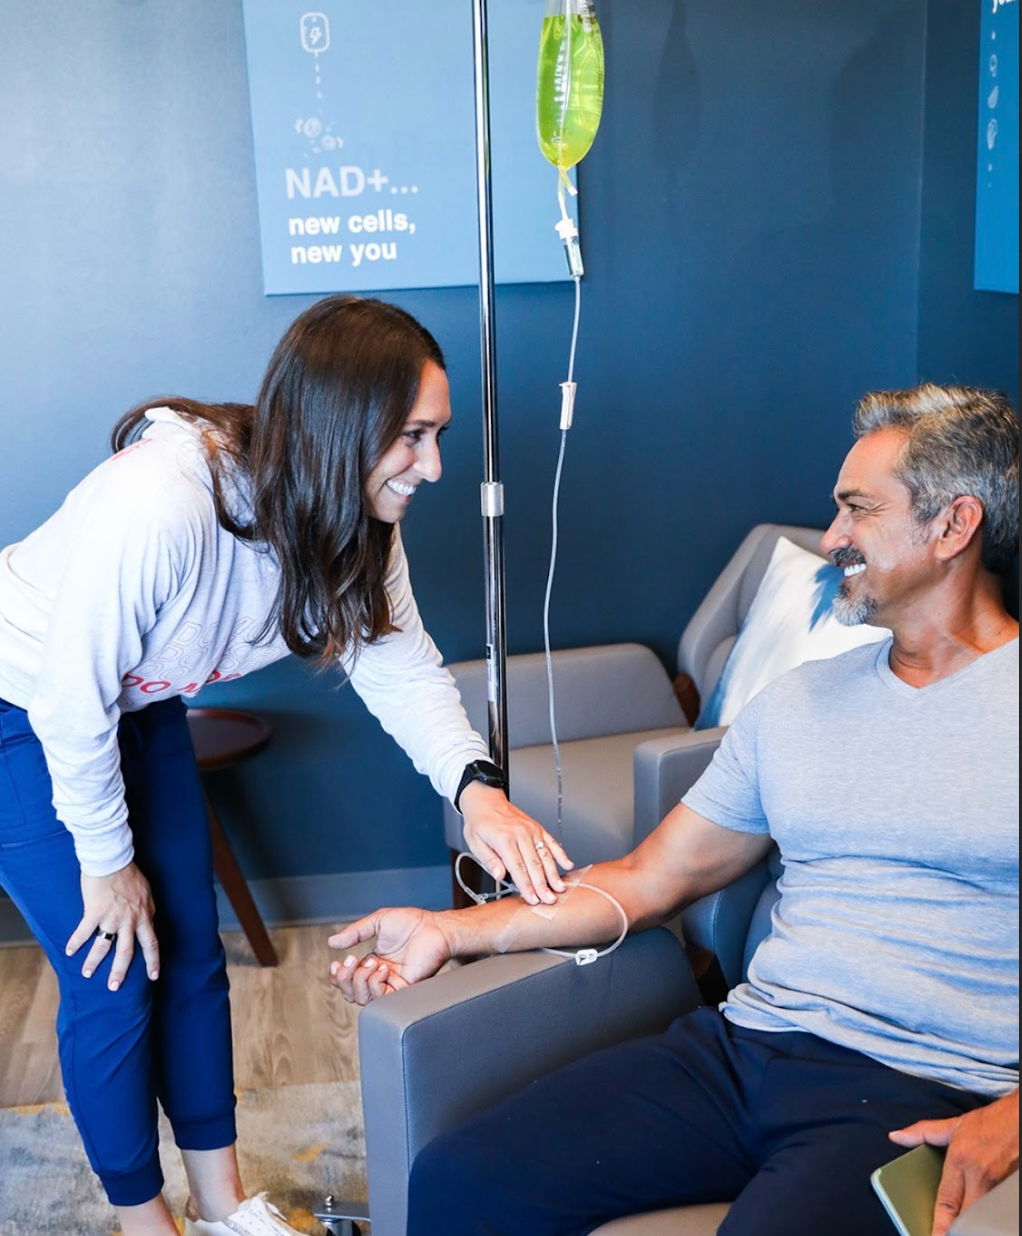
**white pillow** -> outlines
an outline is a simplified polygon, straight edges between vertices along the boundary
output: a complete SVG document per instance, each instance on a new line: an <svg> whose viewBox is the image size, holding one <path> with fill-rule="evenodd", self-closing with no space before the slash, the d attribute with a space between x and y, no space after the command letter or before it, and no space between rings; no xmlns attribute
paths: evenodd
<svg viewBox="0 0 1022 1236"><path fill-rule="evenodd" d="M864 644L880 641L891 634L887 629L865 625L842 626L834 616L831 607L843 577L842 572L828 560L800 548L784 537L779 538L755 597L732 648L714 692L701 710L695 729L730 724L742 707L775 678L807 661L825 659Z"/></svg>

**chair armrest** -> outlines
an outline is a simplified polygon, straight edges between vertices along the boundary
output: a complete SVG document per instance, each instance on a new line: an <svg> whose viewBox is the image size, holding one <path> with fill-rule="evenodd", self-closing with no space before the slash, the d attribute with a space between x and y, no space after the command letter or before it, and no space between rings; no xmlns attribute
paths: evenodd
<svg viewBox="0 0 1022 1236"><path fill-rule="evenodd" d="M647 741L636 747L634 758L634 777L635 799L633 845L637 845L648 836L698 779L709 764L725 732L726 727L716 727Z"/></svg>
<svg viewBox="0 0 1022 1236"><path fill-rule="evenodd" d="M950 1227L948 1236L1019 1236L1019 1174L1017 1170L1002 1182L963 1211Z"/></svg>
<svg viewBox="0 0 1022 1236"><path fill-rule="evenodd" d="M732 988L744 979L748 963L758 945L770 931L770 911L778 896L772 882L771 860L768 856L726 887L694 902L682 911L682 931L686 942L708 950L715 955L728 988Z"/></svg>
<svg viewBox="0 0 1022 1236"><path fill-rule="evenodd" d="M610 956L584 968L543 952L495 956L463 967L370 1005L360 1014L359 1043L370 1203L374 1236L404 1236L407 1213L407 1181L417 1151L436 1136L549 1071L602 1047L663 1028L676 1016L699 1004L699 993L680 945L668 932L659 929L630 938Z"/></svg>

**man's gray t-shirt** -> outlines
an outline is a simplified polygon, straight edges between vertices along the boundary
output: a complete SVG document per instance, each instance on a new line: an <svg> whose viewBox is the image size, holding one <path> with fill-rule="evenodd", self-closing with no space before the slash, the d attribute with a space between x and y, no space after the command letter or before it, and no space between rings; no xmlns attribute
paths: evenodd
<svg viewBox="0 0 1022 1236"><path fill-rule="evenodd" d="M747 977L722 1006L730 1021L762 1031L802 1030L863 1053L894 1068L994 1097L1018 1085L1019 703L1017 638L951 676L920 689L900 681L889 667L890 640L862 647L830 660L806 663L763 690L736 718L708 770L683 800L693 811L724 828L773 836L783 864L771 933L755 952Z"/></svg>

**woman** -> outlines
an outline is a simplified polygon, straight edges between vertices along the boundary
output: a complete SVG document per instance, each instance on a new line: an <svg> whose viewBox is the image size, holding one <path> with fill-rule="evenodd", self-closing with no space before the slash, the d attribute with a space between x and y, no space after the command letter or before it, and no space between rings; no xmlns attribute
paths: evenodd
<svg viewBox="0 0 1022 1236"><path fill-rule="evenodd" d="M293 1232L260 1195L245 1201L236 1161L230 1024L224 954L218 937L207 822L182 700L213 680L239 676L293 652L322 666L338 664L384 726L464 814L466 841L491 871L509 874L535 900L552 900L567 858L551 835L509 803L421 621L412 595L398 527L420 483L440 477L439 441L451 417L442 353L432 336L404 311L374 300L332 296L302 314L277 346L254 407L174 399L135 408L114 428L114 456L85 478L50 521L0 555L0 879L48 954L62 988L58 1026L64 1087L88 1153L128 1236L174 1236L177 1230L162 1197L156 1126L157 1098L171 1121L189 1179L188 1234Z"/></svg>

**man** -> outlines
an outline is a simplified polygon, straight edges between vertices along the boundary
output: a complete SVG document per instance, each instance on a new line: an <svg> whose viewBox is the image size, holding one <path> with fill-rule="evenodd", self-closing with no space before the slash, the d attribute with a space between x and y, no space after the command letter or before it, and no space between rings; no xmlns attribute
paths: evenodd
<svg viewBox="0 0 1022 1236"><path fill-rule="evenodd" d="M616 1216L698 1201L734 1199L720 1236L860 1236L892 1230L868 1183L872 1169L923 1141L948 1148L932 1232L942 1236L958 1213L1018 1165L1018 626L1003 606L1001 582L1018 542L1018 422L1005 398L966 388L928 386L867 396L856 411L856 438L833 491L838 511L821 547L845 572L837 609L843 621L888 626L893 639L800 667L761 692L733 723L708 771L648 839L626 858L592 867L584 878L620 902L634 931L649 927L742 874L777 842L784 868L770 934L721 1010L703 1008L680 1019L662 1036L609 1049L541 1080L428 1147L414 1165L409 1236L581 1236ZM377 935L375 954L333 963L332 982L360 1005L432 974L451 956L607 940L619 930L616 912L603 897L577 887L562 896L557 914L540 916L518 898L436 915L412 909L381 910L332 937L341 950Z"/></svg>

